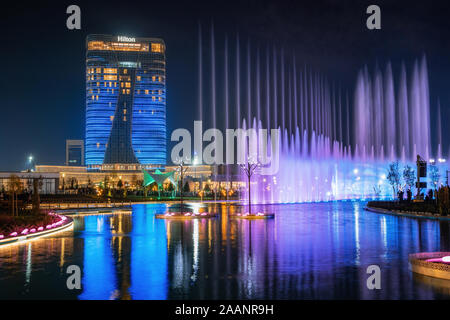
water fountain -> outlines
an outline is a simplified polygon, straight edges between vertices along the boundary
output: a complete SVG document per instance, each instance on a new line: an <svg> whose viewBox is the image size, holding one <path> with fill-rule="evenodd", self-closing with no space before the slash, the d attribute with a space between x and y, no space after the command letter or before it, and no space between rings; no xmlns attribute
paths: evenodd
<svg viewBox="0 0 450 320"><path fill-rule="evenodd" d="M431 159L430 106L427 65L425 57L412 66L409 83L406 66L402 64L399 78L394 78L391 63L387 64L383 73L377 66L372 73L365 66L357 76L353 100L347 91L329 82L323 75L313 72L306 67L298 68L295 56L289 56L275 46L262 49L250 45L249 39L245 45L237 34L235 48L229 48L227 36L224 40L224 51L217 51L213 28L211 28L209 55L211 59L210 85L211 109L203 105L199 110L212 116L211 123L212 127L239 128L279 128L281 133L280 140L280 160L278 173L270 176L261 175L255 178L251 187L253 203L284 203L383 198L392 197L391 187L386 179L388 163L398 160L413 167L417 153L427 160ZM199 93L203 92L202 74L200 75ZM442 159L442 150L439 144L437 154ZM444 172L445 163L443 158L439 164ZM217 76L222 80L222 87L216 80ZM198 48L202 48L201 37ZM199 101L204 101L203 97L199 97Z"/></svg>

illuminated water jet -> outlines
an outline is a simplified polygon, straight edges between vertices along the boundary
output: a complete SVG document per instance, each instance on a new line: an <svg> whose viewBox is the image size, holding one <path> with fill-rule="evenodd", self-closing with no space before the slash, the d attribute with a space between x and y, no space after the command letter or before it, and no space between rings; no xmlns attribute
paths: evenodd
<svg viewBox="0 0 450 320"><path fill-rule="evenodd" d="M430 122L430 100L427 65L425 57L412 65L409 82L407 68L402 63L399 77L395 79L391 64L387 64L383 72L378 66L371 73L366 66L358 73L353 96L336 84L331 84L325 77L306 68L298 68L296 60L284 53L283 48L268 47L262 50L249 44L242 45L242 41L237 35L235 48L228 47L228 36L224 42L223 59L216 58L216 43L211 43L211 90L213 123L213 127L267 129L277 128L281 129L279 172L270 176L256 175L251 187L252 203L285 203L384 198L392 198L392 189L386 178L388 163L397 160L414 167L414 159L418 153L426 160L430 160L432 152ZM219 121L218 105L222 104L220 96L224 96L223 121ZM439 159L443 157L440 138L436 152ZM231 181L232 176L228 167L222 180ZM223 80L223 90L215 83L216 76ZM445 162L438 162L442 173L447 169ZM218 61L225 61L222 67L217 66ZM213 30L210 39L215 42ZM245 52L242 59L241 46ZM445 182L442 174L440 183ZM268 146L271 138L269 134Z"/></svg>

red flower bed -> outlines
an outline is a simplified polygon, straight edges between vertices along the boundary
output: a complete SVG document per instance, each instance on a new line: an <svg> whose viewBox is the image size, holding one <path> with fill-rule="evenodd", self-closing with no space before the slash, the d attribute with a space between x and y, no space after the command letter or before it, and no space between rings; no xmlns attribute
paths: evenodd
<svg viewBox="0 0 450 320"><path fill-rule="evenodd" d="M35 232L45 230L48 225L53 225L61 220L60 216L51 213L49 214L30 215L24 216L20 216L16 217L10 216L0 215L0 238L4 238L14 236L14 234L19 235L23 233L21 232L27 233L32 230Z"/></svg>

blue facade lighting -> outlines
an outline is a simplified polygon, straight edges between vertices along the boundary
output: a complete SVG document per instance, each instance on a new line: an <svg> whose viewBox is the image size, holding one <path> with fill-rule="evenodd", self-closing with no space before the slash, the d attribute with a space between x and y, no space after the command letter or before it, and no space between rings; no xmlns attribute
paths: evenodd
<svg viewBox="0 0 450 320"><path fill-rule="evenodd" d="M162 39L118 37L103 35L88 35L87 40L86 73L86 127L85 160L86 165L91 166L106 164L124 164L135 163L145 165L164 165L166 161L166 85L165 62L165 46Z"/></svg>

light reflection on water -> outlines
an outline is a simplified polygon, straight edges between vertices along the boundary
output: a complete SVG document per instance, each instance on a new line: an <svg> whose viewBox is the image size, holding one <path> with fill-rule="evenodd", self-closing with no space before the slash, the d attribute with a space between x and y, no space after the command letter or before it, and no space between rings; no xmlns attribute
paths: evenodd
<svg viewBox="0 0 450 320"><path fill-rule="evenodd" d="M448 283L441 289L438 282L414 276L408 270L407 254L422 251L450 251L450 223L443 221L419 220L379 214L363 211L364 202L335 202L266 206L265 210L276 213L276 219L263 221L229 220L226 215L242 208L223 204L211 205L209 209L220 212L219 218L188 221L167 221L155 219L154 214L164 212L166 206L161 204L135 205L132 214L123 213L114 215L84 216L76 217L74 230L25 244L0 249L0 299L49 299L318 299L428 299L449 298ZM380 265L382 273L382 290L374 291L366 289L366 267L373 264ZM66 289L67 267L74 264L82 268L82 290L70 290Z"/></svg>

